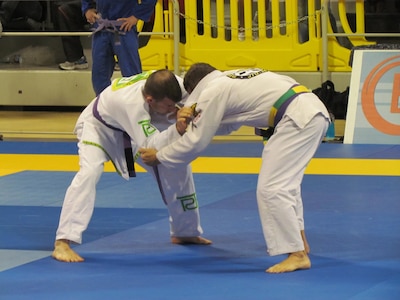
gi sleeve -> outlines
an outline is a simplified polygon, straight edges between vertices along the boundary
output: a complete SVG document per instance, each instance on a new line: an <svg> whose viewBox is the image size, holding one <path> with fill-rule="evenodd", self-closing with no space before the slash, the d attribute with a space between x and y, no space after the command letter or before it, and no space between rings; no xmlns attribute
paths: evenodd
<svg viewBox="0 0 400 300"><path fill-rule="evenodd" d="M143 102L142 106L132 106L134 107L126 106L118 109L117 113L119 122L131 138L133 146L160 149L178 139L180 135L174 123L161 133L151 121L151 116L145 106L148 106Z"/></svg>
<svg viewBox="0 0 400 300"><path fill-rule="evenodd" d="M229 135L231 132L236 131L242 126L239 124L226 124L224 125L220 125L216 133L216 135Z"/></svg>
<svg viewBox="0 0 400 300"><path fill-rule="evenodd" d="M95 1L91 0L83 0L81 2L82 6L81 7L83 16L84 14L85 16L86 11L93 8L95 9L96 8L96 4Z"/></svg>
<svg viewBox="0 0 400 300"><path fill-rule="evenodd" d="M146 138L141 145L141 147L148 148L162 149L163 148L172 143L181 137L176 128L175 124L170 125L166 130L162 131L161 132L157 130L154 134Z"/></svg>
<svg viewBox="0 0 400 300"><path fill-rule="evenodd" d="M212 140L219 127L225 111L225 102L216 91L213 91L204 97L205 101L199 100L197 103L196 110L197 114L190 125L187 132L181 137L171 144L163 148L157 152L157 159L164 165L168 167L174 167L177 165L184 165L189 163L199 156L199 155L208 145Z"/></svg>

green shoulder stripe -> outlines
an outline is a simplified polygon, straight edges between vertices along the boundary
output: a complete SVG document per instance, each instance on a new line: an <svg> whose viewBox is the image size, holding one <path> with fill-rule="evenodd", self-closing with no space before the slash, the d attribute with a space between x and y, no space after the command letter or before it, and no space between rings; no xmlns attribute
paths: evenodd
<svg viewBox="0 0 400 300"><path fill-rule="evenodd" d="M155 72L156 71L152 70L150 71L146 71L139 74L134 75L129 77L124 77L115 79L112 83L112 90L115 91L122 88L129 86L139 81L147 79L151 74Z"/></svg>

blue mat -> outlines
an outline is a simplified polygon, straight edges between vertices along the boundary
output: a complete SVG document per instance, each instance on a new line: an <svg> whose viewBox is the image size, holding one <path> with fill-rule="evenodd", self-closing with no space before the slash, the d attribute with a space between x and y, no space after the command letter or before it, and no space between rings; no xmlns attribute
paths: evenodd
<svg viewBox="0 0 400 300"><path fill-rule="evenodd" d="M400 191L399 177L385 176L357 176L305 175L302 189L304 201L306 230L311 249L312 269L283 274L268 274L264 272L266 268L282 260L283 256L271 257L267 256L258 213L255 195L257 175L195 174L196 185L204 234L214 242L211 246L186 246L172 245L169 240L168 216L153 181L148 174L141 174L134 181L126 182L114 173L105 173L99 183L99 193L93 218L84 237L84 244L74 247L85 259L84 263L71 264L58 262L50 257L61 204L66 189L74 174L69 172L28 172L0 177L0 256L7 251L14 251L16 256L39 252L42 258L16 264L0 273L0 299L104 299L173 300L266 299L347 299L356 300L375 299L400 300L400 203L399 199ZM373 146L357 147L351 145L323 144L318 153L318 157L399 158L399 146ZM208 154L224 156L228 150L229 156L254 155L261 149L258 143L228 144L221 143L210 146ZM74 151L74 143L56 143L44 146L33 143L29 151L55 148L50 152ZM18 153L7 146L2 151ZM0 143L0 148L8 143Z"/></svg>
<svg viewBox="0 0 400 300"><path fill-rule="evenodd" d="M318 158L375 158L400 159L400 145L347 145L331 143L322 143L315 156ZM75 142L30 142L9 141L5 142L0 142L0 153L31 154L77 154L77 146ZM263 146L262 142L252 142L248 143L240 142L214 142L207 147L202 156L246 157L260 157L262 152Z"/></svg>

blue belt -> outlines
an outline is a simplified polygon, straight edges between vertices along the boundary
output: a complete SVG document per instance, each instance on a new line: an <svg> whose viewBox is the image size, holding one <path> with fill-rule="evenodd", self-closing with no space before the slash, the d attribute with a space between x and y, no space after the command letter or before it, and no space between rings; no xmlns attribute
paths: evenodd
<svg viewBox="0 0 400 300"><path fill-rule="evenodd" d="M119 28L123 23L123 21L111 20L99 18L96 22L98 26L97 27L93 29L93 33L91 34L94 34L101 31L106 31L114 33L115 44L119 46L120 42L119 35L124 35L127 33L125 32L120 30Z"/></svg>

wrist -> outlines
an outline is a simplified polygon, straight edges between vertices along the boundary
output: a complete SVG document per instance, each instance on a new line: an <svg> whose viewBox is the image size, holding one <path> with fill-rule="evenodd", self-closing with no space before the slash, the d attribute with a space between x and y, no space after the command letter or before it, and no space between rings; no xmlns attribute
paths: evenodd
<svg viewBox="0 0 400 300"><path fill-rule="evenodd" d="M179 123L176 123L176 129L177 131L181 136L185 134L186 130L186 128L182 128L182 127L177 124Z"/></svg>

